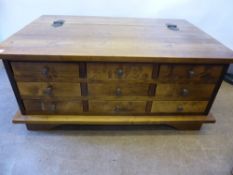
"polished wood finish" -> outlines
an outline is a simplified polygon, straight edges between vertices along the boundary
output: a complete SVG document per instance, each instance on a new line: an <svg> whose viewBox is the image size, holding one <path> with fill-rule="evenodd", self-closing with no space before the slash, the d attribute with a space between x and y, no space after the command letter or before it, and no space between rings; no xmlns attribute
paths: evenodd
<svg viewBox="0 0 233 175"><path fill-rule="evenodd" d="M200 113L204 114L205 111L208 103L208 101L153 101L152 106L151 112L156 113Z"/></svg>
<svg viewBox="0 0 233 175"><path fill-rule="evenodd" d="M214 122L213 118L209 115L209 111L219 88L228 65L233 61L233 52L185 20L157 19L115 18L87 17L57 16L43 16L38 19L0 44L0 56L4 59L4 63L21 111L24 115L16 117L15 122L23 122L27 124L28 129L43 129L43 124L48 130L52 125L63 124L167 124L179 129L200 129L203 123ZM65 22L60 26L54 27L53 22L61 18ZM178 27L176 29L167 27L168 22Z"/></svg>
<svg viewBox="0 0 233 175"><path fill-rule="evenodd" d="M208 100L211 96L215 87L215 84L158 84L156 89L156 93L155 95L158 99L163 100Z"/></svg>
<svg viewBox="0 0 233 175"><path fill-rule="evenodd" d="M36 61L34 60L47 61L106 61L117 62L121 61L126 62L165 62L176 63L180 62L199 63L228 63L232 61L233 55L232 51L196 27L185 20L173 19L148 19L126 18L94 17L58 16L42 16L9 38L0 45L3 59ZM53 27L53 21L60 19L65 21L61 27ZM167 28L168 23L176 24L179 30L174 31Z"/></svg>
<svg viewBox="0 0 233 175"><path fill-rule="evenodd" d="M229 65L224 65L223 69L222 70L221 74L218 80L214 89L214 90L213 94L209 100L208 106L207 106L205 114L208 114L214 101L220 87L222 83L224 76L228 69Z"/></svg>
<svg viewBox="0 0 233 175"><path fill-rule="evenodd" d="M119 116L111 115L89 115L87 118L87 115L23 115L18 111L15 115L12 122L17 123L38 124L53 124L57 125L62 124L87 124L91 125L106 124L163 124L163 122L180 122L180 123L184 122L189 122L214 123L215 121L214 117L210 114L206 116L207 115L202 115L190 116L190 115L162 116L158 117L150 116L144 115L146 116L135 116L123 115Z"/></svg>
<svg viewBox="0 0 233 175"><path fill-rule="evenodd" d="M10 63L8 60L3 60L3 62L8 78L10 82L15 96L20 110L22 114L25 114L25 108L24 106L20 95L19 92L16 82L13 75L13 71Z"/></svg>
<svg viewBox="0 0 233 175"><path fill-rule="evenodd" d="M145 113L146 102L144 101L105 101L89 100L89 112L94 113L107 113L111 114L128 113Z"/></svg>
<svg viewBox="0 0 233 175"><path fill-rule="evenodd" d="M174 83L178 82L182 83L183 82L187 82L191 81L194 83L216 83L222 71L223 67L222 65L207 65L201 64L203 65L187 64L162 64L160 67L159 78L159 82L166 83L174 82Z"/></svg>
<svg viewBox="0 0 233 175"><path fill-rule="evenodd" d="M45 116L39 115L21 115L20 112L17 112L13 119L13 123L26 123L27 128L30 130L46 130L51 129L57 126L65 124L71 124L94 125L146 125L166 125L174 127L175 129L184 130L199 130L203 123L215 123L215 120L211 114L207 116L200 115L196 116L164 116L160 117L148 116L102 116L91 115L89 116L75 115L49 115Z"/></svg>
<svg viewBox="0 0 233 175"><path fill-rule="evenodd" d="M32 97L30 98L37 97L80 97L81 95L80 83L76 83L52 82L46 83L48 82L17 82L20 94L23 98L26 97Z"/></svg>
<svg viewBox="0 0 233 175"><path fill-rule="evenodd" d="M90 80L131 80L144 81L151 80L152 76L153 66L152 64L143 64L121 63L88 63L87 66L87 79ZM156 78L156 77L152 77L154 78Z"/></svg>
<svg viewBox="0 0 233 175"><path fill-rule="evenodd" d="M24 99L23 102L26 110L26 114L64 114L79 114L83 112L83 108L82 101L78 100L64 100L60 101L50 100L39 100L33 99L27 100L29 99Z"/></svg>
<svg viewBox="0 0 233 175"><path fill-rule="evenodd" d="M15 78L17 81L30 82L34 82L47 81L52 82L50 81L69 82L74 82L79 81L79 64L75 63L63 63L51 62L53 63L47 62L11 62L11 64L14 74Z"/></svg>
<svg viewBox="0 0 233 175"><path fill-rule="evenodd" d="M135 83L95 83L88 83L88 95L91 96L113 96L117 97L126 96L146 96L150 95L149 90L149 84Z"/></svg>

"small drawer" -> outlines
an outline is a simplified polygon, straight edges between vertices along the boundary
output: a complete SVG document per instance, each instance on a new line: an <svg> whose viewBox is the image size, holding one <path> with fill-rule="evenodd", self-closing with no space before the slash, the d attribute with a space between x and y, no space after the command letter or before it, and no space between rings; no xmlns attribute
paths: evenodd
<svg viewBox="0 0 233 175"><path fill-rule="evenodd" d="M47 81L59 81L66 82L70 81L74 82L78 80L79 80L79 64L75 63L67 63L41 62L43 63L35 62L11 62L11 64L14 74L16 80L19 81Z"/></svg>
<svg viewBox="0 0 233 175"><path fill-rule="evenodd" d="M145 113L146 102L144 101L111 101L89 100L89 112L98 113L109 113L113 114L124 113Z"/></svg>
<svg viewBox="0 0 233 175"><path fill-rule="evenodd" d="M87 78L90 80L129 80L144 81L151 80L156 77L157 68L156 65L153 72L153 64L130 63L88 63L87 66ZM154 72L156 73L151 73Z"/></svg>
<svg viewBox="0 0 233 175"><path fill-rule="evenodd" d="M23 97L79 97L81 96L80 83L61 83L53 82L49 83L43 82L17 82L20 94Z"/></svg>
<svg viewBox="0 0 233 175"><path fill-rule="evenodd" d="M152 106L151 112L154 113L204 113L208 104L208 101L153 101Z"/></svg>
<svg viewBox="0 0 233 175"><path fill-rule="evenodd" d="M159 77L159 82L185 82L190 81L194 82L213 83L217 82L217 81L219 78L223 69L223 66L221 65L200 65L184 64L186 65L180 64L163 64L160 66Z"/></svg>
<svg viewBox="0 0 233 175"><path fill-rule="evenodd" d="M135 83L95 83L89 83L88 86L88 95L91 96L114 96L118 97L125 96L147 96L150 94L149 89L150 85L149 84Z"/></svg>
<svg viewBox="0 0 233 175"><path fill-rule="evenodd" d="M211 96L215 87L215 84L158 84L156 89L156 93L155 95L158 99L165 100L180 100L178 99L187 100L208 100Z"/></svg>
<svg viewBox="0 0 233 175"><path fill-rule="evenodd" d="M83 112L83 106L82 101L76 100L72 100L54 101L37 100L29 99L24 99L23 101L25 109L26 109L26 114L78 114Z"/></svg>

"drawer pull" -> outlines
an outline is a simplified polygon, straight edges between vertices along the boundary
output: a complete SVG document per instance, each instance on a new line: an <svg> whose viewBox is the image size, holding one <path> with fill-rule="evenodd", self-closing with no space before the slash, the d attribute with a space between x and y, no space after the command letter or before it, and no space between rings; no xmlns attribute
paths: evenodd
<svg viewBox="0 0 233 175"><path fill-rule="evenodd" d="M124 69L118 68L116 72L116 73L118 77L122 77L124 73L123 70Z"/></svg>
<svg viewBox="0 0 233 175"><path fill-rule="evenodd" d="M54 112L56 109L56 104L55 103L51 103L49 106L48 110ZM42 111L46 111L46 107L44 102L41 102L41 109Z"/></svg>
<svg viewBox="0 0 233 175"><path fill-rule="evenodd" d="M116 112L120 112L121 110L120 106L118 104L116 107L115 105L114 111Z"/></svg>
<svg viewBox="0 0 233 175"><path fill-rule="evenodd" d="M185 88L184 87L181 91L181 95L184 96L188 96L189 94L189 90Z"/></svg>
<svg viewBox="0 0 233 175"><path fill-rule="evenodd" d="M41 110L44 111L45 111L45 106L44 102L41 102Z"/></svg>
<svg viewBox="0 0 233 175"><path fill-rule="evenodd" d="M177 108L177 112L183 112L184 109L183 106L179 105Z"/></svg>
<svg viewBox="0 0 233 175"><path fill-rule="evenodd" d="M51 86L49 86L44 90L44 94L48 96L51 96L52 95L53 87Z"/></svg>
<svg viewBox="0 0 233 175"><path fill-rule="evenodd" d="M188 72L189 78L193 78L195 74L195 72L193 70L189 70Z"/></svg>
<svg viewBox="0 0 233 175"><path fill-rule="evenodd" d="M54 112L56 109L56 104L54 103L52 103L50 107L50 110Z"/></svg>
<svg viewBox="0 0 233 175"><path fill-rule="evenodd" d="M42 72L43 75L47 77L48 77L49 73L49 68L47 67L43 67Z"/></svg>
<svg viewBox="0 0 233 175"><path fill-rule="evenodd" d="M116 93L115 91L116 96L121 96L122 94L122 92L120 88L118 88L120 87L116 88Z"/></svg>

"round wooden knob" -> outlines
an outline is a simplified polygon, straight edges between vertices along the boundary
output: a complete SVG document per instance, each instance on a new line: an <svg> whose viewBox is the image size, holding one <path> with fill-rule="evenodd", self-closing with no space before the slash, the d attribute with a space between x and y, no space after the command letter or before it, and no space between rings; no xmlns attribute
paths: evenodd
<svg viewBox="0 0 233 175"><path fill-rule="evenodd" d="M51 86L49 86L44 90L44 94L48 96L51 96L52 95L53 87Z"/></svg>
<svg viewBox="0 0 233 175"><path fill-rule="evenodd" d="M43 67L42 71L41 71L44 76L48 77L49 73L49 68L47 67Z"/></svg>
<svg viewBox="0 0 233 175"><path fill-rule="evenodd" d="M124 73L123 70L124 69L118 68L116 72L116 73L118 77L122 77Z"/></svg>
<svg viewBox="0 0 233 175"><path fill-rule="evenodd" d="M54 112L56 109L56 104L54 103L53 102L50 106L50 111Z"/></svg>
<svg viewBox="0 0 233 175"><path fill-rule="evenodd" d="M120 112L121 109L119 105L115 106L114 112L115 111L116 112Z"/></svg>
<svg viewBox="0 0 233 175"><path fill-rule="evenodd" d="M189 92L189 90L185 88L184 87L181 91L181 95L184 96L188 96Z"/></svg>
<svg viewBox="0 0 233 175"><path fill-rule="evenodd" d="M116 96L121 96L122 94L122 92L120 88L118 88L120 87L116 88Z"/></svg>
<svg viewBox="0 0 233 175"><path fill-rule="evenodd" d="M44 111L45 111L45 106L44 102L41 102L41 110Z"/></svg>
<svg viewBox="0 0 233 175"><path fill-rule="evenodd" d="M190 70L189 69L188 74L190 78L194 77L195 73L195 71L194 70Z"/></svg>
<svg viewBox="0 0 233 175"><path fill-rule="evenodd" d="M41 110L44 111L49 111L54 112L56 109L56 104L53 102L49 104L47 102L46 104L43 102L41 102Z"/></svg>
<svg viewBox="0 0 233 175"><path fill-rule="evenodd" d="M179 105L177 108L177 112L182 112L184 110L183 107L184 106Z"/></svg>

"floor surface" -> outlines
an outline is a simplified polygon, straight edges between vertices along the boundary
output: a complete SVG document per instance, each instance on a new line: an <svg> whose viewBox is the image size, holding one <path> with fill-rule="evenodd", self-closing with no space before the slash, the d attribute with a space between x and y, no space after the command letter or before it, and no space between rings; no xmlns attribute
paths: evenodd
<svg viewBox="0 0 233 175"><path fill-rule="evenodd" d="M233 165L233 86L223 83L211 111L214 113L217 120L216 124L205 124L200 131L177 131L172 129L160 127L154 127L150 129L140 128L142 129L103 129L95 130L85 129L73 130L39 131L27 131L24 125L19 125L12 124L11 119L17 109L17 104L4 69L0 66L0 109L1 113L0 118L0 175L99 175L189 175L229 175Z"/></svg>

